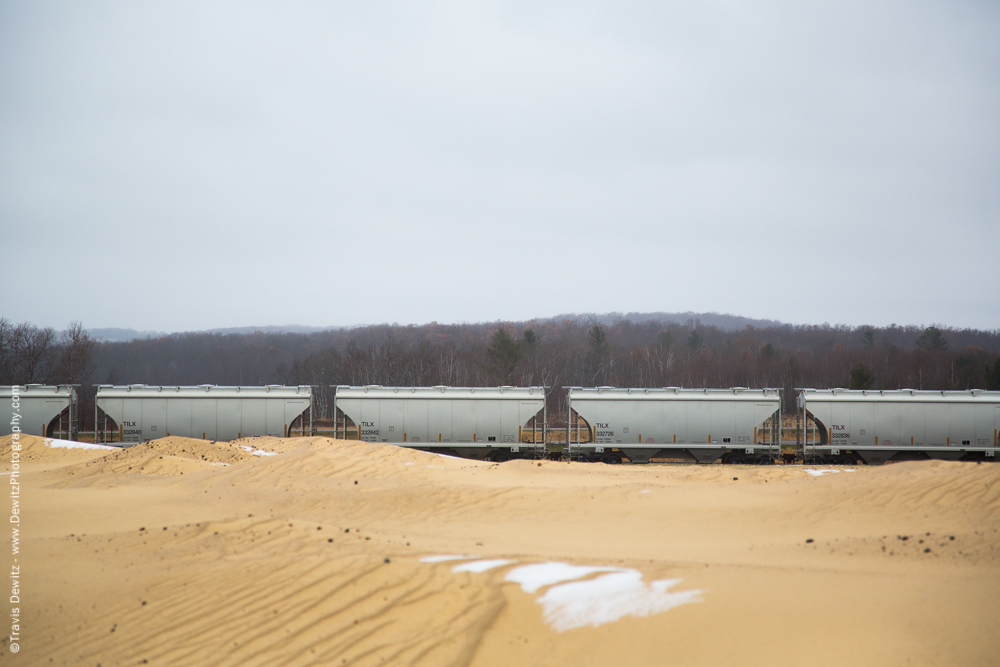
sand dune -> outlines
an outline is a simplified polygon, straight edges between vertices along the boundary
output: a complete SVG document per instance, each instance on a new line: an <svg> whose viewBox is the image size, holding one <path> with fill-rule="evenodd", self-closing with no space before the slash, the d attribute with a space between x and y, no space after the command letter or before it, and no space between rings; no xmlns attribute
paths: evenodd
<svg viewBox="0 0 1000 667"><path fill-rule="evenodd" d="M1000 465L943 462L905 463L882 467L608 466L597 464L516 461L500 464L460 460L384 445L311 438L250 438L230 443L170 437L121 451L50 448L40 438L22 438L21 608L23 616L20 659L26 664L106 665L732 665L1000 665L1000 640L993 628L1000 606ZM4 460L10 462L10 437L0 439ZM9 638L0 647L9 660Z"/></svg>

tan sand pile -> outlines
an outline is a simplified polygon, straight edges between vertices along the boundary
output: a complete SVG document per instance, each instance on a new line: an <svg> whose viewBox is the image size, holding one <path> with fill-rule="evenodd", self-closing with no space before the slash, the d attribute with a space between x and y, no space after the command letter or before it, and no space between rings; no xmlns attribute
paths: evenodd
<svg viewBox="0 0 1000 667"><path fill-rule="evenodd" d="M83 446L78 448L59 447L60 442L38 436L22 434L17 441L20 447L18 453L21 461L27 463L43 462L47 467L57 462L69 463L103 456L107 454L109 450L102 448L88 448L94 446L83 443L76 443ZM0 436L0 459L8 464L7 471L11 460L12 446L14 441L12 435ZM53 442L57 446L50 446ZM51 443L47 447L46 442Z"/></svg>
<svg viewBox="0 0 1000 667"><path fill-rule="evenodd" d="M32 443L33 468L22 475L21 544L23 631L18 659L28 664L111 665L974 665L1000 665L1000 636L994 631L1000 600L1000 465L936 462L899 464L877 468L704 466L635 466L519 461L497 464L459 460L390 446L315 438L251 438L231 444L170 437L123 451L63 453Z"/></svg>

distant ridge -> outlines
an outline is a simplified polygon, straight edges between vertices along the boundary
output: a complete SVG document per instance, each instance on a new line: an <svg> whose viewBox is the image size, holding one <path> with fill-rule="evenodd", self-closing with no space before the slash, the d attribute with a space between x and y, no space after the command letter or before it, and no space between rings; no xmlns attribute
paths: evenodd
<svg viewBox="0 0 1000 667"><path fill-rule="evenodd" d="M108 328L88 328L87 333L93 338L100 341L119 342L125 342L137 339L153 338L157 338L169 335L167 332L153 331L140 331L129 328L119 328L112 327Z"/></svg>
<svg viewBox="0 0 1000 667"><path fill-rule="evenodd" d="M152 331L141 331L129 328L95 328L87 330L91 337L101 341L116 342L126 342L139 339L157 338L188 333L231 334L251 334L258 330L264 333L312 333L330 330L335 330L354 327L318 327L299 325L271 325L269 326L256 326L221 328L198 331L174 332Z"/></svg>
<svg viewBox="0 0 1000 667"><path fill-rule="evenodd" d="M785 324L777 320L757 319L727 314L711 313L696 313L688 311L683 313L668 313L664 312L646 313L638 313L632 312L624 314L616 312L601 314L564 314L549 318L544 318L544 321L558 321L569 320L581 324L591 323L609 325L622 321L641 323L652 321L659 321L684 325L690 324L708 326L714 326L723 331L734 331L742 329L749 325L758 328L779 328Z"/></svg>
<svg viewBox="0 0 1000 667"><path fill-rule="evenodd" d="M757 319L734 315L714 313L697 313L688 311L681 313L640 313L632 312L623 314L619 312L603 313L563 314L552 317L536 318L526 321L571 321L582 324L598 324L609 326L620 321L639 323L659 321L684 325L695 324L714 326L723 331L733 331L743 329L748 325L758 328L776 328L785 325L777 320ZM265 333L296 333L307 334L333 330L348 330L370 325L364 324L341 326L313 326L290 324L216 328L199 331L175 332L150 331L116 327L87 329L91 336L101 341L122 342L190 333L230 335L251 334L257 331Z"/></svg>
<svg viewBox="0 0 1000 667"><path fill-rule="evenodd" d="M234 334L251 334L258 331L265 333L312 333L330 330L334 330L355 327L324 326L326 327L299 325L268 325L266 326L253 326L239 327L217 328L204 331L192 332L184 332L188 333Z"/></svg>

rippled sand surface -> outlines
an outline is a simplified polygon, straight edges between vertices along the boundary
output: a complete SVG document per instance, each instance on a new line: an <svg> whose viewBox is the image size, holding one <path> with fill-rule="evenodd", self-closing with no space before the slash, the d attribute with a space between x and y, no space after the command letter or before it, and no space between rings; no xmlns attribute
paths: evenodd
<svg viewBox="0 0 1000 667"><path fill-rule="evenodd" d="M1000 465L934 462L840 468L712 466L635 466L519 461L497 464L459 460L390 446L315 438L250 438L228 444L170 437L125 450L76 449L25 436L21 456L21 652L12 657L7 638L0 645L4 662L40 665L832 665L1000 665ZM10 436L0 446L10 471Z"/></svg>

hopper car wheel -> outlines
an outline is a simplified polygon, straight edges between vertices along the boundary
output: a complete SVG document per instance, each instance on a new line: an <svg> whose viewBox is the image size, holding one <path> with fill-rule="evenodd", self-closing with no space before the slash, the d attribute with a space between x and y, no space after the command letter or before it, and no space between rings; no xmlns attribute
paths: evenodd
<svg viewBox="0 0 1000 667"><path fill-rule="evenodd" d="M622 463L621 457L616 455L609 455L602 458L603 462L607 464L617 465Z"/></svg>
<svg viewBox="0 0 1000 667"><path fill-rule="evenodd" d="M732 464L737 465L746 463L745 457L741 454L734 453L730 453L724 459L724 463Z"/></svg>
<svg viewBox="0 0 1000 667"><path fill-rule="evenodd" d="M757 465L769 465L772 463L770 457L766 456L760 456L755 459L754 463Z"/></svg>

